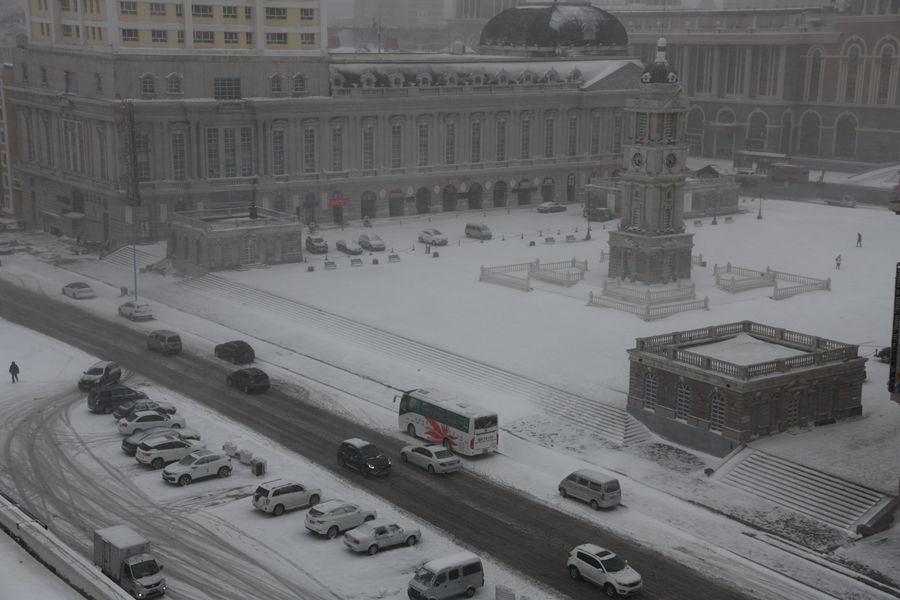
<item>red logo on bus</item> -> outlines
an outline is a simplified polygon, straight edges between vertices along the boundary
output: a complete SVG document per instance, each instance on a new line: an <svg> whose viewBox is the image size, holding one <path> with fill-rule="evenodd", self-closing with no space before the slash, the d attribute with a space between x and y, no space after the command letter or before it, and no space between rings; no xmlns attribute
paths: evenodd
<svg viewBox="0 0 900 600"><path fill-rule="evenodd" d="M429 418L425 418L430 427L425 433L426 435L434 444L443 445L444 440L449 440L452 448L457 446L456 436L450 435L448 426L439 423Z"/></svg>

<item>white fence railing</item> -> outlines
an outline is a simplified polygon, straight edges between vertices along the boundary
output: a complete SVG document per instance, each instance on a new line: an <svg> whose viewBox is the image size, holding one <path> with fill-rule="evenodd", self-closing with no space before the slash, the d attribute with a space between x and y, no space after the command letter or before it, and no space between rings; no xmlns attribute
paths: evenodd
<svg viewBox="0 0 900 600"><path fill-rule="evenodd" d="M788 298L801 293L824 290L830 291L830 278L824 280L801 275L777 271L771 269L767 267L765 271L760 271L738 267L728 263L724 266L714 265L715 285L724 291L734 293L762 287L773 286L773 299L778 300ZM779 288L778 281L794 283L798 285Z"/></svg>
<svg viewBox="0 0 900 600"><path fill-rule="evenodd" d="M660 319L676 313L694 310L708 310L708 296L701 300L694 300L664 304L651 305L647 304L637 304L622 300L594 294L589 292L588 306L592 306L612 308L633 314L646 321Z"/></svg>
<svg viewBox="0 0 900 600"><path fill-rule="evenodd" d="M652 290L642 286L632 287L618 280L612 280L606 279L603 284L603 296L625 301L651 305L680 301L695 300L695 283L678 281L677 288L658 290Z"/></svg>
<svg viewBox="0 0 900 600"><path fill-rule="evenodd" d="M527 274L524 278L513 276L501 271L495 272L482 267L479 281L502 285L523 291L531 291L530 278Z"/></svg>

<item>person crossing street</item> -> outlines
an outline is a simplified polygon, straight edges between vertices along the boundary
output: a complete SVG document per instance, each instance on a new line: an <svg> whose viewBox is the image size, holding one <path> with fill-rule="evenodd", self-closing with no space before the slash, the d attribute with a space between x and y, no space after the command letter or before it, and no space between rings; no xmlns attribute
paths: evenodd
<svg viewBox="0 0 900 600"><path fill-rule="evenodd" d="M9 368L9 372L11 375L12 383L16 383L18 380L18 375L20 370L17 364L13 360Z"/></svg>

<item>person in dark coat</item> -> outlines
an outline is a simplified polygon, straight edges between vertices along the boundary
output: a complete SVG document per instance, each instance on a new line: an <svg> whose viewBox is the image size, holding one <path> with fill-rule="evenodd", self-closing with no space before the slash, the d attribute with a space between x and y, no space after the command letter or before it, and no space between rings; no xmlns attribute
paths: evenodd
<svg viewBox="0 0 900 600"><path fill-rule="evenodd" d="M18 381L19 368L17 364L13 360L9 368L9 373L11 374L12 382L14 383Z"/></svg>

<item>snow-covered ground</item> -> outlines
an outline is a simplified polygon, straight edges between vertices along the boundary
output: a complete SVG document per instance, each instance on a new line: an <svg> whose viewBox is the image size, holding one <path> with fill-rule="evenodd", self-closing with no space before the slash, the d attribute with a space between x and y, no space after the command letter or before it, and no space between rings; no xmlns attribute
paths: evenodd
<svg viewBox="0 0 900 600"><path fill-rule="evenodd" d="M542 216L526 208L376 221L375 229L402 259L396 263L366 255L362 267L351 268L347 257L332 254L337 270L323 270L324 256L308 256L309 263L217 275L526 376L603 403L624 407L628 364L625 350L639 337L748 319L858 345L864 357L889 344L894 268L899 257L894 216L883 208L854 208L765 200L760 221L755 200L744 200L732 222L688 228L708 267L693 267L698 297L708 296L710 308L648 323L625 313L586 306L589 291L598 292L607 266L598 260L608 245L603 225L593 224L592 241L560 242L569 233L582 240L586 227L577 205L567 212ZM303 384L314 391L313 398L391 432L397 429L391 389L435 386L474 398L501 414L501 456L466 464L555 506L631 534L645 544L710 565L717 575L768 598L877 598L886 596L837 572L851 566L895 580L900 551L897 528L858 541L847 532L831 531L833 549L793 547L719 513L754 522L768 511L775 526L794 517L704 476L703 469L718 465L717 458L678 448L659 456L661 444L627 449L594 437L525 400L465 381L427 360L403 359L349 341L345 336L220 293L188 290L171 277L141 274L140 293L153 304L157 320L133 326L147 330L165 327L180 332L189 351L211 353L212 344L235 338L253 339L261 364L280 385ZM889 494L897 493L900 407L890 402L886 391L887 365L870 360L861 417L832 426L759 440L754 445ZM416 563L452 549L457 543L419 523L426 537L417 548L392 551L352 565L367 569L364 589L342 578L343 547L304 536L299 514L271 520L250 510L247 496L202 511L197 518L211 528L227 523L260 547L278 547L286 571L296 570L289 557L298 552L316 554L316 580L345 598L368 598L374 584L387 597L400 595ZM152 382L141 382L150 396L178 403L190 427L199 429L212 446L231 439L268 459L270 474L314 481L331 495L375 505L380 513L410 520L314 466ZM51 266L55 239L20 235L36 247L34 254L4 255L0 276L58 296L60 285L91 276L99 297L78 305L114 319L121 286L132 287L130 271L85 258L70 266ZM22 368L21 383L4 385L4 402L19 402L68 387L94 358L0 321L0 365L15 359ZM781 301L768 299L768 289L730 295L713 287L712 265L729 263L741 267L776 270L832 280L831 291L805 294ZM533 261L547 262L574 258L590 262L585 281L567 289L533 281L534 291L526 293L478 281L479 267ZM586 465L615 471L623 482L625 508L599 515L559 497L555 485L567 472ZM128 461L113 442L117 437L107 419L72 410L72 424L108 441L97 452L124 469ZM157 474L134 469L134 484L163 504L184 502L189 493L162 485ZM489 587L501 582L534 599L553 596L495 564L488 564ZM414 242L417 230L437 226L451 239L435 259ZM468 220L489 224L495 239L482 243L462 237ZM318 384L336 378L329 364L346 366L368 379L344 378L338 385L347 395ZM339 238L359 236L362 227L322 230L332 249ZM254 481L247 471L228 480L228 488L245 481L248 496ZM218 482L206 482L203 491L216 491ZM138 248L163 255L159 245ZM835 270L835 255L843 255L841 270ZM554 246L543 243L548 235L558 238ZM863 235L863 247L856 249L857 232Z"/></svg>

